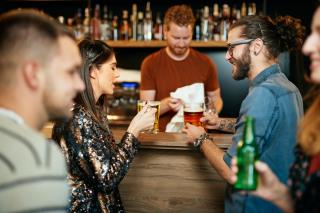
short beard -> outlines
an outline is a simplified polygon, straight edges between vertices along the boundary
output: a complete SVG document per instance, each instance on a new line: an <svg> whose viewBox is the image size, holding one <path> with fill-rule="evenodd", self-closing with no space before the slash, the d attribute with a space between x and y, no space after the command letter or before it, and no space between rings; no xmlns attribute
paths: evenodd
<svg viewBox="0 0 320 213"><path fill-rule="evenodd" d="M233 60L235 61L235 65L236 69L233 73L232 75L233 79L238 80L242 80L248 77L248 73L250 69L251 61L250 55L250 51L249 46L243 53L240 59L238 60Z"/></svg>

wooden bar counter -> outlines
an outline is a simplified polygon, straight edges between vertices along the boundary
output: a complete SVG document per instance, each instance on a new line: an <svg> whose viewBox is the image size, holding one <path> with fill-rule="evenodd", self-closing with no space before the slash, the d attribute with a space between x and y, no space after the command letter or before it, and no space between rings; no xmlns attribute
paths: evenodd
<svg viewBox="0 0 320 213"><path fill-rule="evenodd" d="M182 212L186 213L217 212L224 212L224 206L225 182L210 165L204 157L201 152L196 150L186 142L186 136L181 133L160 133L156 134L142 134L138 137L141 142L141 148L138 153L133 162L128 173L120 184L120 191L125 208L128 213L139 212L151 213L156 212ZM228 134L215 133L210 135L216 144L223 149L227 149L231 143L231 139L232 135ZM116 140L120 140L126 128L119 126L113 126L112 130ZM49 136L51 132L51 126L49 123L43 130L44 134Z"/></svg>

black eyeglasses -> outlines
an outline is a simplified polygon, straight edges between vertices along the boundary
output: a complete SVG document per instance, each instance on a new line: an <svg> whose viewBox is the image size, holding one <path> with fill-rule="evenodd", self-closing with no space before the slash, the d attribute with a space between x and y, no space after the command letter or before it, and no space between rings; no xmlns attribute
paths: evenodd
<svg viewBox="0 0 320 213"><path fill-rule="evenodd" d="M227 44L227 49L228 47L227 51L230 55L231 57L233 54L233 50L235 46L244 44L248 44L254 40L255 39L245 39L241 40L230 43Z"/></svg>

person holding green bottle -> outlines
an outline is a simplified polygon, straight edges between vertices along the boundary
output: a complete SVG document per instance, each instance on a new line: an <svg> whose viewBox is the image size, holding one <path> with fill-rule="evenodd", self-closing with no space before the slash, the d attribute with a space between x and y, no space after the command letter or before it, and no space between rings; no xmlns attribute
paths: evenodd
<svg viewBox="0 0 320 213"><path fill-rule="evenodd" d="M298 144L295 153L295 161L290 170L288 183L288 187L283 183L279 179L265 162L259 161L255 164L256 169L260 175L258 187L256 191L252 192L252 195L258 196L273 203L285 212L320 212L320 133L319 129L320 125L320 92L319 89L313 93L315 98L313 103L306 113L303 119L300 123L298 134ZM320 85L320 3L315 12L312 23L312 31L306 40L303 46L303 53L310 58L311 63L310 66L310 80L314 83ZM232 159L232 174L230 180L234 184L237 180L237 174L238 168L236 165L238 160Z"/></svg>
<svg viewBox="0 0 320 213"><path fill-rule="evenodd" d="M231 25L228 34L228 49L224 58L232 65L232 76L236 80L248 79L250 84L249 92L242 103L237 120L226 119L215 116L205 116L202 121L208 129L228 130L234 132L231 145L227 151L221 150L208 136L204 128L187 125L183 131L187 134L188 141L194 142L194 146L200 149L209 162L226 181L231 184L231 158L237 155L238 142L242 140L246 116L252 116L255 120L255 138L259 150L260 160L266 162L282 183L287 183L288 170L294 159L293 149L296 143L296 135L299 121L303 114L303 103L301 95L297 87L288 80L278 64L278 57L281 52L293 50L297 51L303 46L304 30L300 21L289 16L279 17L274 20L267 16L246 16ZM250 194L244 195L228 184L225 200L225 212L246 212L253 213L260 212L271 213L283 212L278 207L260 198Z"/></svg>

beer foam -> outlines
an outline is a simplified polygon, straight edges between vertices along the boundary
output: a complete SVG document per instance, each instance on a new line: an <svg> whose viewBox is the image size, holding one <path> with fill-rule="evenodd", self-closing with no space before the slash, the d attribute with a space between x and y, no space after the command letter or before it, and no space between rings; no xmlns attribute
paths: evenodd
<svg viewBox="0 0 320 213"><path fill-rule="evenodd" d="M196 107L192 108L184 108L184 112L194 112L192 113L201 112L202 113L203 112L203 108L199 107Z"/></svg>

